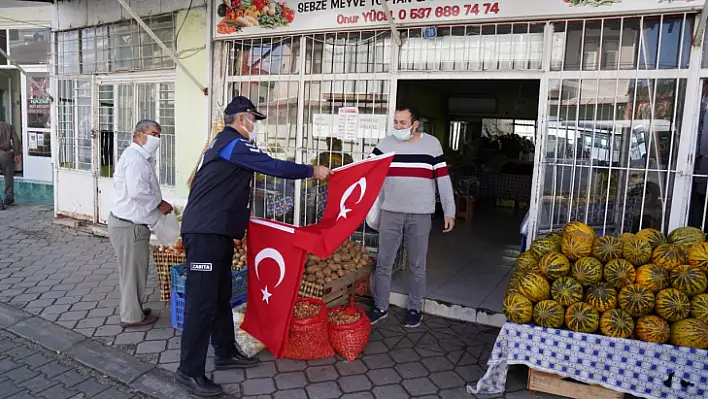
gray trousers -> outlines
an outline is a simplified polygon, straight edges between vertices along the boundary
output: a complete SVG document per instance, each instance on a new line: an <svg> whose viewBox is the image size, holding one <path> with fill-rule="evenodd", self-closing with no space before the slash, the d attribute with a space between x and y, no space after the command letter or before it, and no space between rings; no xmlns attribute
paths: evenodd
<svg viewBox="0 0 708 399"><path fill-rule="evenodd" d="M429 237L432 225L432 218L430 214L406 214L381 211L379 234L379 246L372 290L376 308L384 311L388 309L393 265L404 235L410 268L410 283L408 299L408 310L421 311L426 288L426 265Z"/></svg>
<svg viewBox="0 0 708 399"><path fill-rule="evenodd" d="M3 173L5 186L4 191L4 200L10 202L14 201L14 179L15 165L13 153L12 151L4 151L0 150L0 171Z"/></svg>
<svg viewBox="0 0 708 399"><path fill-rule="evenodd" d="M111 214L108 221L108 229L110 241L116 253L118 262L120 297L120 314L121 322L128 323L136 323L142 321L144 317L142 305L147 283L150 253L149 242L151 233L147 227L118 219Z"/></svg>

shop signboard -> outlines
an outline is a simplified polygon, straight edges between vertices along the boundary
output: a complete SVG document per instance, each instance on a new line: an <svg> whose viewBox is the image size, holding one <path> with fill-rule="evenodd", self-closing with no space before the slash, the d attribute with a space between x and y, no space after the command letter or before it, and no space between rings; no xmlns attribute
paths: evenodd
<svg viewBox="0 0 708 399"><path fill-rule="evenodd" d="M389 17L398 25L441 25L455 23L480 23L494 21L527 20L531 19L584 17L594 15L628 15L647 12L668 12L701 8L705 0L213 0L214 4L216 39L250 35L277 34L311 31L329 31L345 29L379 28L387 26ZM384 10L383 1L388 3L388 15Z"/></svg>

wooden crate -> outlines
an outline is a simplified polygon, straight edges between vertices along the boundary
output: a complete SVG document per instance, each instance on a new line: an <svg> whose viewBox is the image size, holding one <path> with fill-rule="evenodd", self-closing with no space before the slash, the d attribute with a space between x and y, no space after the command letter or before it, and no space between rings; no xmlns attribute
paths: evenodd
<svg viewBox="0 0 708 399"><path fill-rule="evenodd" d="M322 286L316 284L303 281L300 286L299 297L308 297L322 299L328 307L340 306L346 304L350 296L355 293L356 282L368 276L371 272L371 267L363 267L332 282L327 283Z"/></svg>
<svg viewBox="0 0 708 399"><path fill-rule="evenodd" d="M531 393L540 392L578 399L623 399L625 395L622 393L616 392L598 385L590 385L563 378L559 376L542 372L529 368L528 381L528 389Z"/></svg>

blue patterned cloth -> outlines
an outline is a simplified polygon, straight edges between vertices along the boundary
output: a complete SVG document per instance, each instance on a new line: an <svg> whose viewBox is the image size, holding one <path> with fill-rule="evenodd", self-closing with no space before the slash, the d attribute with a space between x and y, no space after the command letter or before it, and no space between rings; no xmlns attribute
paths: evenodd
<svg viewBox="0 0 708 399"><path fill-rule="evenodd" d="M509 365L522 364L539 371L554 374L589 384L597 384L612 390L647 398L677 399L682 398L708 398L708 351L667 345L653 344L640 341L614 338L507 322L502 328L489 359L487 372L475 386L467 385L467 392L475 394L503 393Z"/></svg>

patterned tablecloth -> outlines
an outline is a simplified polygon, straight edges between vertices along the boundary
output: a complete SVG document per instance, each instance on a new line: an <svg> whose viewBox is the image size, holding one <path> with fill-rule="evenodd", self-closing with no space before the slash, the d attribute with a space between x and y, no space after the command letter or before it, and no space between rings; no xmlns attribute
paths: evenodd
<svg viewBox="0 0 708 399"><path fill-rule="evenodd" d="M565 330L550 329L507 322L500 332L488 362L489 369L476 386L467 385L468 393L481 394L499 393L504 392L509 365L522 364L542 372L551 373L585 383L600 385L612 390L647 398L708 398L708 351L667 345L652 344L640 341L612 338L591 334L577 333Z"/></svg>

